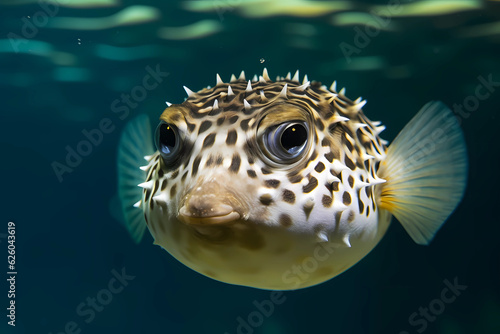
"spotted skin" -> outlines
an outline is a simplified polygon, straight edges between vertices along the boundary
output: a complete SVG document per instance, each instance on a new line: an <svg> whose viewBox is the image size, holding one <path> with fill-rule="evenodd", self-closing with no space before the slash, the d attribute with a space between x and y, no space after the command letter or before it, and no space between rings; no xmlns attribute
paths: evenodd
<svg viewBox="0 0 500 334"><path fill-rule="evenodd" d="M149 230L158 244L187 266L205 275L224 282L267 289L296 289L317 284L336 276L356 263L378 243L389 223L390 215L375 205L379 192L376 185L384 181L377 177L377 168L385 155L387 143L378 137L382 127L368 120L361 109L364 104L360 99L352 101L333 86L329 89L318 82L298 82L298 74L272 81L265 70L263 75L252 80L245 79L244 74L228 83L217 80L216 86L194 93L188 90L188 98L182 103L169 106L160 116L160 120L177 128L183 144L175 161L165 163L158 151L148 158L146 183L151 181L151 187L144 187L141 203ZM288 121L300 121L308 125L307 143L299 159L290 163L283 163L269 157L262 139L268 129ZM231 206L241 217L229 224L186 224L179 219L179 212L184 209L203 217L219 207ZM305 275L298 275L293 268L307 265L312 257L318 267Z"/></svg>

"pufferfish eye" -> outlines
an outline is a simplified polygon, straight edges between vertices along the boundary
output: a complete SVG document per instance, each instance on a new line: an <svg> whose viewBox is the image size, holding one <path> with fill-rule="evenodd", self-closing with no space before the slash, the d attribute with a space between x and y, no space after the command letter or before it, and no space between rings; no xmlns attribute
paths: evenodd
<svg viewBox="0 0 500 334"><path fill-rule="evenodd" d="M156 130L155 137L155 141L156 147L160 154L166 164L172 163L176 158L177 154L180 150L181 142L177 128L174 125L166 123L162 121L158 126Z"/></svg>
<svg viewBox="0 0 500 334"><path fill-rule="evenodd" d="M279 163L287 162L288 163L297 161L301 156L305 149L309 135L309 130L307 124L304 122L296 122L286 122L276 126L270 127L263 136L265 146L270 154L269 158Z"/></svg>

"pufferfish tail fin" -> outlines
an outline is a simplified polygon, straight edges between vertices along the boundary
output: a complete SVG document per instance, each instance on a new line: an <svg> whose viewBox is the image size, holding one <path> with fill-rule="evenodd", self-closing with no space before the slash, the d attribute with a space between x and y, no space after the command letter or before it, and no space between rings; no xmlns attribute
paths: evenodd
<svg viewBox="0 0 500 334"><path fill-rule="evenodd" d="M429 243L447 218L454 210L463 196L467 178L467 157L465 141L459 123L450 109L440 102L428 102L403 129L388 148L386 157L380 166L378 174L388 182L381 185L380 208L390 211L402 225L416 243L424 245Z"/></svg>
<svg viewBox="0 0 500 334"><path fill-rule="evenodd" d="M142 188L137 186L146 180L146 172L139 168L147 163L143 157L154 153L149 117L146 115L139 115L128 123L125 127L121 136L118 151L118 193L125 222L125 226L133 239L137 244L142 239L146 226L143 210L134 206L138 202L142 199Z"/></svg>

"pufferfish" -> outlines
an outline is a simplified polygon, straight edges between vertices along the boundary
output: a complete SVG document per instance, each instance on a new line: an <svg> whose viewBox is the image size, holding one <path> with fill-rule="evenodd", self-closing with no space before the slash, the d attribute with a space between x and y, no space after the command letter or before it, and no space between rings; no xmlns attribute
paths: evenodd
<svg viewBox="0 0 500 334"><path fill-rule="evenodd" d="M466 147L461 129L451 110L439 102L431 102L425 105L390 144L378 136L385 127L367 118L362 109L366 102L359 98L353 101L345 96L345 89L337 90L335 81L329 88L306 77L299 83L299 73L271 80L265 68L261 76L246 80L244 72L224 83L217 73L215 86L194 92L186 87L187 97L183 103L168 105L161 115L154 136L147 116L142 115L127 124L121 137L118 155L118 191L128 231L136 242L140 241L147 227L155 242L184 265L210 278L232 284L272 290L288 290L308 287L327 281L353 266L372 250L385 234L393 215L417 244L428 244L462 198L466 182L467 168Z"/></svg>

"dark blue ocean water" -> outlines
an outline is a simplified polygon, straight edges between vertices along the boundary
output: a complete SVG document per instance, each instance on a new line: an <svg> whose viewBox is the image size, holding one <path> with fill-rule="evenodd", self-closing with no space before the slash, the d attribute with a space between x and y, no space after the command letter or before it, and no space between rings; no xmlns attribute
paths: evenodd
<svg viewBox="0 0 500 334"><path fill-rule="evenodd" d="M499 152L500 52L500 4L493 1L431 1L440 8L421 1L282 1L262 2L237 0L169 2L151 1L61 1L45 2L0 0L0 142L2 146L0 232L0 333L244 333L249 334L342 333L500 333ZM268 291L230 285L211 280L185 267L153 243L149 233L140 244L135 244L114 215L116 188L116 153L121 130L132 117L145 112L156 120L165 107L165 101L180 103L185 99L183 84L194 90L214 84L216 72L225 80L244 69L248 76L261 73L265 66L273 77L297 70L314 80L346 87L348 97L368 99L364 112L371 120L380 120L388 127L382 136L390 142L417 111L429 100L441 100L456 112L464 131L470 160L468 185L464 199L429 247L415 245L395 219L384 239L365 259L340 276L312 288L273 295ZM8 222L15 222L15 275L8 274ZM9 301L15 300L15 327L8 325ZM69 151L81 149L86 154L81 159L65 160ZM91 147L82 143L94 129L101 129ZM9 277L15 276L15 297L9 297ZM157 73L156 80L143 82L152 71Z"/></svg>

